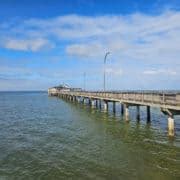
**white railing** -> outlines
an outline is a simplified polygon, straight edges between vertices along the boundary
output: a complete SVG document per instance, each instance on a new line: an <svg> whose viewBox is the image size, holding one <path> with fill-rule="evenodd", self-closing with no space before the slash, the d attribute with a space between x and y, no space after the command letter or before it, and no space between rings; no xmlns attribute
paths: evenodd
<svg viewBox="0 0 180 180"><path fill-rule="evenodd" d="M58 91L53 91L52 94L63 94L75 96L85 97L89 97L97 99L99 98L104 99L108 99L124 101L140 102L144 103L161 104L169 105L180 106L180 93L173 93L155 92L114 92L106 92L96 91L98 92L92 91L60 91L56 90Z"/></svg>

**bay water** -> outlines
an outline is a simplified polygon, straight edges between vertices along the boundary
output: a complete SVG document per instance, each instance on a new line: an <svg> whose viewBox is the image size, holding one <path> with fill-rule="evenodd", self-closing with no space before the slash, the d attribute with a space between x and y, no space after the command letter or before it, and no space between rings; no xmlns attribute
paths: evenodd
<svg viewBox="0 0 180 180"><path fill-rule="evenodd" d="M174 139L167 136L167 117L161 113L159 109L151 108L151 123L146 124L146 109L141 107L141 118L140 122L136 122L136 108L130 107L130 119L129 123L125 122L120 113L120 105L116 105L117 113L113 114L111 104L108 112L82 104L73 102L69 102L56 97L49 97L47 92L0 92L0 180L13 179L21 180L36 179L53 179L101 179L134 179L151 180L155 179L159 180L180 179L180 117L176 115L175 120L176 135Z"/></svg>

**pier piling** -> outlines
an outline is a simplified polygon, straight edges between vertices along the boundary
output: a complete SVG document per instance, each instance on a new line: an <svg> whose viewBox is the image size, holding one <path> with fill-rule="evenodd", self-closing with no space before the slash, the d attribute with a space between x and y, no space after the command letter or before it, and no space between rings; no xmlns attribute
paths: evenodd
<svg viewBox="0 0 180 180"><path fill-rule="evenodd" d="M124 106L125 105L121 104L121 114L123 117L124 113Z"/></svg>
<svg viewBox="0 0 180 180"><path fill-rule="evenodd" d="M113 113L117 112L116 111L116 102L114 100L113 105Z"/></svg>
<svg viewBox="0 0 180 180"><path fill-rule="evenodd" d="M98 106L98 100L96 98L95 103L96 109Z"/></svg>
<svg viewBox="0 0 180 180"><path fill-rule="evenodd" d="M150 106L147 106L147 122L148 124L151 120L151 119Z"/></svg>
<svg viewBox="0 0 180 180"><path fill-rule="evenodd" d="M174 120L173 116L168 116L168 135L170 136L174 136Z"/></svg>
<svg viewBox="0 0 180 180"><path fill-rule="evenodd" d="M108 102L106 101L104 101L104 110L107 111L108 109Z"/></svg>
<svg viewBox="0 0 180 180"><path fill-rule="evenodd" d="M128 104L124 104L125 114L125 121L129 121L129 108Z"/></svg>
<svg viewBox="0 0 180 180"><path fill-rule="evenodd" d="M137 111L136 114L137 112L136 117L137 121L140 121L140 106L136 106L137 110Z"/></svg>
<svg viewBox="0 0 180 180"><path fill-rule="evenodd" d="M101 110L101 99L99 99L99 107Z"/></svg>

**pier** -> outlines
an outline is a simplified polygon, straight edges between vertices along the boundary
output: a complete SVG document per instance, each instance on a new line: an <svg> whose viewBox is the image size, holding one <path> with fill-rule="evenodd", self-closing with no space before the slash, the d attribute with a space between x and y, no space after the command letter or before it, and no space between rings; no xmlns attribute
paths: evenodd
<svg viewBox="0 0 180 180"><path fill-rule="evenodd" d="M148 124L151 120L151 107L153 107L160 108L161 112L167 115L168 127L168 135L170 136L174 136L175 134L174 116L176 115L180 115L180 93L166 92L152 91L154 92L148 91L144 92L138 91L102 91L104 92L98 91L85 91L73 89L67 89L49 88L47 93L51 96L58 96L58 97L67 99L70 101L76 101L80 102L87 103L91 106L98 108L102 108L105 110L103 111L108 111L108 104L111 103L113 104L113 112L116 113L116 103L120 103L121 105L121 112L122 116L124 116L125 121L129 121L129 107L131 106L135 106L137 110L136 117L139 122L140 119L140 109L141 105L146 107L147 118L147 122Z"/></svg>

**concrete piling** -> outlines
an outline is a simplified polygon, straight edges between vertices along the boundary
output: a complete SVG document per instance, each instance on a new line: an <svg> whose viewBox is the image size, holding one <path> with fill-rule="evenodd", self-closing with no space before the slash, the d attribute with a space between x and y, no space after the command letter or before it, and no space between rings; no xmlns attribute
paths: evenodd
<svg viewBox="0 0 180 180"><path fill-rule="evenodd" d="M91 101L91 106L94 107L95 105L95 100L93 98Z"/></svg>
<svg viewBox="0 0 180 180"><path fill-rule="evenodd" d="M106 101L104 101L104 110L107 111L108 109L108 102Z"/></svg>
<svg viewBox="0 0 180 180"><path fill-rule="evenodd" d="M101 110L101 99L99 99L99 107Z"/></svg>
<svg viewBox="0 0 180 180"><path fill-rule="evenodd" d="M98 107L98 100L96 98L95 103L96 107Z"/></svg>
<svg viewBox="0 0 180 180"><path fill-rule="evenodd" d="M140 106L136 106L137 110L136 114L137 112L136 117L136 118L139 122L140 120Z"/></svg>
<svg viewBox="0 0 180 180"><path fill-rule="evenodd" d="M128 104L124 104L125 114L125 121L129 121L129 108Z"/></svg>
<svg viewBox="0 0 180 180"><path fill-rule="evenodd" d="M88 103L91 107L91 99L89 97L88 102Z"/></svg>
<svg viewBox="0 0 180 180"><path fill-rule="evenodd" d="M75 103L76 99L76 96L73 96L73 100Z"/></svg>
<svg viewBox="0 0 180 180"><path fill-rule="evenodd" d="M168 135L170 136L174 136L174 120L173 116L168 116Z"/></svg>
<svg viewBox="0 0 180 180"><path fill-rule="evenodd" d="M148 124L151 120L151 119L150 106L147 106L147 122Z"/></svg>
<svg viewBox="0 0 180 180"><path fill-rule="evenodd" d="M124 113L124 106L125 105L121 104L121 114L123 117Z"/></svg>
<svg viewBox="0 0 180 180"><path fill-rule="evenodd" d="M116 111L116 102L114 100L113 105L113 113L117 112Z"/></svg>
<svg viewBox="0 0 180 180"><path fill-rule="evenodd" d="M86 102L86 99L84 97L83 99L83 104L87 103Z"/></svg>

